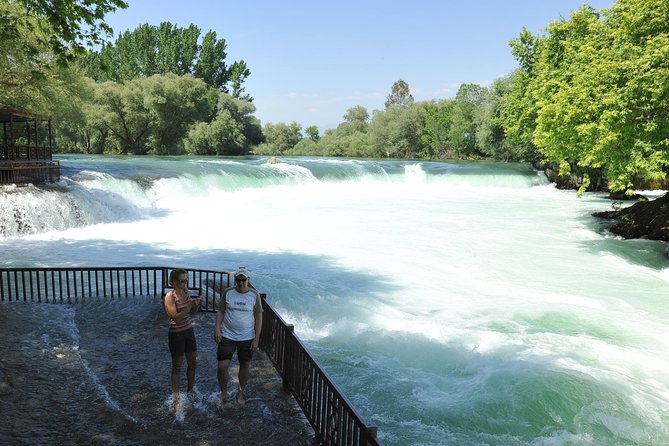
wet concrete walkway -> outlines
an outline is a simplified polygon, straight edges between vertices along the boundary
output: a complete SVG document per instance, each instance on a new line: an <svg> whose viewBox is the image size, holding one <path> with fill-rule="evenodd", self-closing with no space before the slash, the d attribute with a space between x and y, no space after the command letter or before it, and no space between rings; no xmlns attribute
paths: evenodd
<svg viewBox="0 0 669 446"><path fill-rule="evenodd" d="M312 429L297 403L290 393L284 391L282 387L282 381L264 351L259 351L254 354L252 369L252 381L249 385L246 393L247 403L242 406L235 402L234 394L230 393L228 402L221 404L221 440L219 444L241 445L312 446L316 444L313 440L314 434ZM230 377L232 382L236 383L237 364L233 362Z"/></svg>

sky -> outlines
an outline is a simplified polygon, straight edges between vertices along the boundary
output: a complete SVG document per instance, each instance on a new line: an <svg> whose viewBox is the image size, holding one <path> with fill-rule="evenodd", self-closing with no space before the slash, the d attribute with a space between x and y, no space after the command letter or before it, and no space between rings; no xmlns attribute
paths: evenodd
<svg viewBox="0 0 669 446"><path fill-rule="evenodd" d="M540 33L553 21L569 17L570 12L586 3L597 9L610 7L615 0L405 0L179 0L127 0L129 7L107 15L105 20L115 31L112 41L123 31L132 30L145 23L157 25L166 20L182 28L195 23L201 30L201 36L212 29L227 45L227 64L244 59L251 73L245 84L245 91L254 98L256 113L262 124L296 122L304 128L315 124L321 133L340 124L347 110L356 106L364 106L372 116L373 110L382 110L394 82L401 79L407 83L415 100L421 101L453 98L462 83L472 83L488 86L497 78L510 74L517 66L507 42L517 37L524 27L534 34Z"/></svg>

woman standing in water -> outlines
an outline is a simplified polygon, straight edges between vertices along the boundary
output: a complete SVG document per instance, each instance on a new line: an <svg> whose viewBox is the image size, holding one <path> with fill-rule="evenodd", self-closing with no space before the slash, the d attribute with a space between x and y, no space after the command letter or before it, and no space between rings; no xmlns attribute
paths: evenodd
<svg viewBox="0 0 669 446"><path fill-rule="evenodd" d="M188 293L188 276L187 271L180 269L173 269L169 276L169 284L173 289L167 293L164 299L165 310L169 318L168 344L172 359L171 378L171 386L175 403L179 398L179 386L180 372L184 357L187 357L187 391L189 395L193 391L196 365L196 353L197 349L195 336L190 315L196 313L201 307L202 297L191 298Z"/></svg>

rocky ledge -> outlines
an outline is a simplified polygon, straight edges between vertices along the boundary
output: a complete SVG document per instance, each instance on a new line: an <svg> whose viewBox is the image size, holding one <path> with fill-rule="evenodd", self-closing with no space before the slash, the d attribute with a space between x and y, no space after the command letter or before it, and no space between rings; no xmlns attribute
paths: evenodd
<svg viewBox="0 0 669 446"><path fill-rule="evenodd" d="M613 219L617 222L610 228L611 232L626 239L644 239L657 240L669 242L669 192L661 197L651 201L640 201L629 207L618 210L593 213L594 216L604 218Z"/></svg>

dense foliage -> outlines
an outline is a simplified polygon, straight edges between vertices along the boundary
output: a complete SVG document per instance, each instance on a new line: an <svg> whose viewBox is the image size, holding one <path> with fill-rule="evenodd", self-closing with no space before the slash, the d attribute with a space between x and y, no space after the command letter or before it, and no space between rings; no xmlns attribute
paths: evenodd
<svg viewBox="0 0 669 446"><path fill-rule="evenodd" d="M666 179L669 162L669 5L666 0L618 0L611 8L598 11L585 5L566 18L553 22L538 36L523 29L510 45L519 69L487 86L463 83L453 99L415 101L405 80L395 81L382 110L369 111L360 105L349 108L338 126L321 134L316 126L297 123L259 123L251 97L243 89L250 72L244 61L226 62L226 42L211 31L203 35L195 24L182 29L166 21L157 26L147 24L120 34L116 40L81 58L82 49L110 30L103 20L105 13L127 5L121 0L76 1L23 0L0 3L0 107L21 108L53 116L57 124L57 144L61 149L100 153L233 155L246 154L368 157L493 159L542 163L573 179L582 189L604 187L629 193L635 187Z"/></svg>
<svg viewBox="0 0 669 446"><path fill-rule="evenodd" d="M525 31L511 44L522 65L513 86L515 90L506 103L504 125L509 135L518 141L536 146L540 154L566 174L574 171L584 176L583 188L588 186L593 176L607 182L612 191L630 191L643 180L651 181L665 178L669 159L669 18L669 3L664 0L620 0L610 8L600 13L586 6L573 13L570 19L551 23L544 36L534 37Z"/></svg>
<svg viewBox="0 0 669 446"><path fill-rule="evenodd" d="M200 39L201 30L193 24L183 29L169 22L163 22L158 26L144 24L134 30L123 32L114 43L106 43L100 51L91 53L83 62L86 74L98 81L110 81L121 82L142 77L149 77L156 74L165 75L169 73L180 75L190 74L202 80L209 86L231 93L235 97L240 97L243 91L243 83L251 73L243 60L234 62L229 68L226 64L226 39L218 39L215 31L209 31Z"/></svg>

